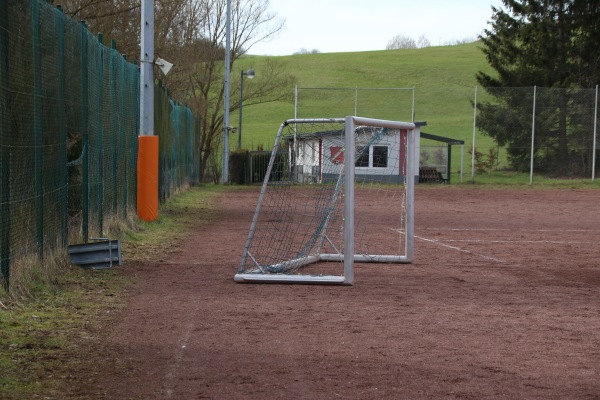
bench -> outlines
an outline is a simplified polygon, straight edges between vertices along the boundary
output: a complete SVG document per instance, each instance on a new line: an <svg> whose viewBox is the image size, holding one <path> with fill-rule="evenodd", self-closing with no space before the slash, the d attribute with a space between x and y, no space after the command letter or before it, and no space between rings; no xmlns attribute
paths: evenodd
<svg viewBox="0 0 600 400"><path fill-rule="evenodd" d="M448 183L449 180L444 178L443 177L442 173L438 171L435 167L419 167L419 183Z"/></svg>

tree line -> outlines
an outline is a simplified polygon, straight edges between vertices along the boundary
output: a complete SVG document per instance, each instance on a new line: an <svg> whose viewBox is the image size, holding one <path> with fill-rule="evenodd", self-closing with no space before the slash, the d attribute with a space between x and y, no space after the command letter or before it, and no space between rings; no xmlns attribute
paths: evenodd
<svg viewBox="0 0 600 400"><path fill-rule="evenodd" d="M413 49L418 49L422 48L431 47L432 45L428 38L424 35L420 35L416 40L409 36L398 34L390 40L386 46L385 50ZM465 39L452 40L443 42L442 45L446 46L450 46L471 43L477 41L477 38L463 38Z"/></svg>

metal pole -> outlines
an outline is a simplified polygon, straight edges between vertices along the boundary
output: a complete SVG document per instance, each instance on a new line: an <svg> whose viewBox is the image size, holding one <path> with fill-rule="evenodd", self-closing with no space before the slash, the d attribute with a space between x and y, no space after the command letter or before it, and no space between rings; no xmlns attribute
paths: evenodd
<svg viewBox="0 0 600 400"><path fill-rule="evenodd" d="M412 262L414 255L414 190L416 177L417 173L415 163L417 154L415 154L416 146L416 137L415 133L416 129L406 130L407 137L406 160L406 174L405 178L406 186L406 223L405 248L406 258L408 262ZM448 177L450 176L450 172L448 170Z"/></svg>
<svg viewBox="0 0 600 400"><path fill-rule="evenodd" d="M59 142L65 144L59 148L59 158L62 165L60 167L60 181L61 189L59 193L60 215L60 225L62 245L65 246L68 244L68 229L67 225L68 217L68 195L67 191L68 185L68 172L67 165L68 161L67 148L66 99L65 49L64 16L62 8L60 5L56 7L55 18L57 38L57 54L58 88L57 92L58 102L57 118L60 122L59 129Z"/></svg>
<svg viewBox="0 0 600 400"><path fill-rule="evenodd" d="M89 93L88 56L88 49L89 45L87 35L87 27L85 21L81 21L81 120L82 148L82 230L83 242L88 243L89 225L89 189L90 185L89 172L89 104Z"/></svg>
<svg viewBox="0 0 600 400"><path fill-rule="evenodd" d="M2 117L0 120L0 274L2 278L2 286L8 292L10 285L10 239L11 235L10 200L10 179L11 149L8 145L9 141L10 124L12 120L11 103L10 99L13 94L8 90L10 81L9 76L9 64L8 60L10 33L8 13L8 2L2 1L0 5L0 108L2 111Z"/></svg>
<svg viewBox="0 0 600 400"><path fill-rule="evenodd" d="M294 115L294 119L297 119L298 117L298 85L296 85L295 88L295 100Z"/></svg>
<svg viewBox="0 0 600 400"><path fill-rule="evenodd" d="M355 140L354 135L355 121L353 117L346 117L345 122L345 142L344 163L343 167L345 171L344 206L344 271L345 283L352 285L354 280L354 273L353 269L354 259L354 196L355 152Z"/></svg>
<svg viewBox="0 0 600 400"><path fill-rule="evenodd" d="M356 85L355 90L355 97L354 114L352 115L357 116L358 114L358 110L357 112L358 106L358 88Z"/></svg>
<svg viewBox="0 0 600 400"><path fill-rule="evenodd" d="M415 88L413 85L412 92L412 103L411 118L411 122L413 122L414 124L415 118Z"/></svg>
<svg viewBox="0 0 600 400"><path fill-rule="evenodd" d="M104 194L103 190L104 174L104 148L103 144L104 140L104 118L101 117L104 115L104 61L103 35L99 32L98 37L98 52L96 84L98 88L98 95L96 101L96 106L99 111L99 116L96 131L96 139L95 147L100 150L95 153L96 161L98 166L97 173L98 182L101 183L97 186L96 197L97 225L100 233L103 232L103 204Z"/></svg>
<svg viewBox="0 0 600 400"><path fill-rule="evenodd" d="M230 73L231 51L231 0L227 0L226 19L226 40L225 63L224 90L224 117L223 121L224 125L223 151L222 158L222 183L226 184L229 180L228 172L229 166L228 160L229 156L229 123L230 101Z"/></svg>
<svg viewBox="0 0 600 400"><path fill-rule="evenodd" d="M140 136L150 136L154 135L154 88L153 81L154 45L154 0L142 0L141 7L141 47L140 70Z"/></svg>
<svg viewBox="0 0 600 400"><path fill-rule="evenodd" d="M594 118L594 134L593 138L592 161L592 181L596 180L595 179L596 157L597 126L597 122L598 100L598 85L596 85L595 101Z"/></svg>
<svg viewBox="0 0 600 400"><path fill-rule="evenodd" d="M533 183L533 178L534 156L534 150L535 128L535 118L536 104L537 86L534 86L533 104L532 119L532 123L531 146L531 150L530 173L530 185L534 184Z"/></svg>
<svg viewBox="0 0 600 400"><path fill-rule="evenodd" d="M154 135L154 79L153 75L154 59L154 0L141 0L141 46L140 69L140 126L138 140L137 165L137 213L140 218L148 222L154 221L158 217L159 197L159 137Z"/></svg>
<svg viewBox="0 0 600 400"><path fill-rule="evenodd" d="M241 148L242 134L242 114L243 108L242 110L243 104L243 82L244 72L242 69L240 76L240 94L239 113L239 117L238 138L238 150L242 149Z"/></svg>
<svg viewBox="0 0 600 400"><path fill-rule="evenodd" d="M462 144L461 146L461 150L460 167L460 181L462 184L463 180L463 175L464 157L464 144Z"/></svg>
<svg viewBox="0 0 600 400"><path fill-rule="evenodd" d="M35 239L37 246L40 259L44 259L44 189L42 176L44 171L43 142L43 126L42 111L43 107L42 98L42 60L41 49L40 4L37 1L31 2L32 9L31 13L32 43L32 49L31 58L33 69L33 78L32 82L33 96L33 129L34 147L33 151L34 155L34 197L36 229L35 230Z"/></svg>
<svg viewBox="0 0 600 400"><path fill-rule="evenodd" d="M476 85L475 89L474 98L474 109L473 124L472 145L471 158L472 156L471 163L472 161L471 172L471 178L474 183L475 163L475 149L476 129L476 125L477 103L477 96L478 88Z"/></svg>

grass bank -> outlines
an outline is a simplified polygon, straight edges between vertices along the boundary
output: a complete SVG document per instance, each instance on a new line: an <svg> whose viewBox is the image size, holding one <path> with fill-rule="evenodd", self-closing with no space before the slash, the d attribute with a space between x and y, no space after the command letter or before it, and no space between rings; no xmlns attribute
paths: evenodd
<svg viewBox="0 0 600 400"><path fill-rule="evenodd" d="M452 185L464 185L484 187L509 187L512 189L524 188L539 189L600 189L600 179L591 180L591 178L574 178L570 179L564 178L557 178L534 174L532 180L529 173L503 170L482 174L475 174L474 180L470 177L470 172L463 175L463 182L460 184L460 178L457 173L452 175Z"/></svg>
<svg viewBox="0 0 600 400"><path fill-rule="evenodd" d="M132 229L121 232L118 238L122 240L124 267L98 271L84 270L75 266L66 266L59 275L50 280L40 281L27 295L16 298L4 296L0 305L0 399L61 398L62 388L69 383L70 375L86 357L89 346L97 339L102 329L126 303L127 287L133 283L131 278L123 272L129 262L156 259L181 238L193 225L196 229L199 224L212 218L214 201L219 192L226 189L219 186L200 186L174 197L161 206L158 220L149 224L139 220Z"/></svg>
<svg viewBox="0 0 600 400"><path fill-rule="evenodd" d="M271 148L278 128L284 120L294 117L295 85L300 88L298 95L298 118L343 117L356 114L366 117L410 121L413 104L416 120L428 122L426 132L471 142L473 131L473 104L477 72L493 73L486 60L479 42L451 46L435 46L419 49L384 50L380 51L337 53L307 54L286 56L247 56L237 60L233 70L255 69L256 78L244 82L244 93L251 93L264 77L268 62L275 62L278 68L295 77L294 85L286 88L287 98L278 102L246 101L243 107L243 124L242 147L248 149ZM493 140L477 132L477 146L486 149L494 146ZM232 98L239 98L239 73L231 82ZM239 113L234 111L231 115L231 126L239 126ZM231 135L230 149L237 147L238 135ZM479 98L485 99L485 93L479 93ZM371 89L355 91L356 88Z"/></svg>

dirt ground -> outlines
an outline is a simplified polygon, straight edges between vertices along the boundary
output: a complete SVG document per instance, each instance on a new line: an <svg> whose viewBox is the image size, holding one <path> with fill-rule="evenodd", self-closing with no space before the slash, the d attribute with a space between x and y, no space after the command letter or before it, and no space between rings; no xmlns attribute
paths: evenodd
<svg viewBox="0 0 600 400"><path fill-rule="evenodd" d="M225 192L216 219L198 229L183 242L178 253L150 264L124 264L124 272L136 277L125 307L90 351L88 363L71 379L66 397L98 399L476 399L600 399L600 192L589 190L508 190L437 186L416 188L415 261L412 265L360 264L356 266L354 287L238 284L232 279L239 262L258 195L258 188Z"/></svg>

